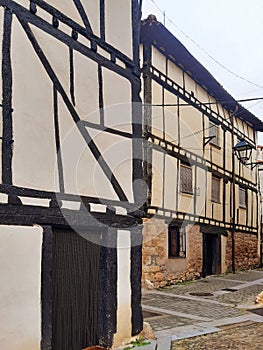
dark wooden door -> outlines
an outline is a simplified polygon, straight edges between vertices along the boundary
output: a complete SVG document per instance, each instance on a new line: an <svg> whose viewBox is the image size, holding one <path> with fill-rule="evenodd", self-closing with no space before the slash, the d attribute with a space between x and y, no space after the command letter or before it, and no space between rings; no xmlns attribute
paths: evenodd
<svg viewBox="0 0 263 350"><path fill-rule="evenodd" d="M216 234L203 233L203 275L204 277L209 275L218 274L221 272L221 264L220 243L220 235Z"/></svg>
<svg viewBox="0 0 263 350"><path fill-rule="evenodd" d="M80 350L92 345L96 345L97 341L98 305L99 267L100 246L93 243L71 230L54 230L53 281L52 325L52 350Z"/></svg>

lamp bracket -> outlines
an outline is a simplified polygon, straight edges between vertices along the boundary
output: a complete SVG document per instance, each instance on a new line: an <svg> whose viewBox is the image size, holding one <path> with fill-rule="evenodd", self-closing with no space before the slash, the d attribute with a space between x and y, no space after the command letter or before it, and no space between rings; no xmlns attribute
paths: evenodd
<svg viewBox="0 0 263 350"><path fill-rule="evenodd" d="M204 146L206 146L212 139L216 137L215 135L212 136L204 137Z"/></svg>

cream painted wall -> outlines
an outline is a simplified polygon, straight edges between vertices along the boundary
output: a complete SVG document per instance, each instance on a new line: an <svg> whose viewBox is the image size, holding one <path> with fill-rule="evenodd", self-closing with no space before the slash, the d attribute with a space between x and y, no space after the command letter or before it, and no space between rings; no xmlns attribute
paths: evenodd
<svg viewBox="0 0 263 350"><path fill-rule="evenodd" d="M164 55L159 52L156 48L152 46L152 65L164 74L166 74L166 60Z"/></svg>
<svg viewBox="0 0 263 350"><path fill-rule="evenodd" d="M38 227L0 226L0 274L1 278L0 301L0 349L32 350L36 350L40 349L41 328L41 301L40 297L41 279L41 259L42 229Z"/></svg>
<svg viewBox="0 0 263 350"><path fill-rule="evenodd" d="M153 170L152 168L153 173L152 182L152 186L153 190L152 195L152 206L162 207L163 189L163 169L164 157L163 153L153 150L152 162Z"/></svg>
<svg viewBox="0 0 263 350"><path fill-rule="evenodd" d="M164 133L167 140L176 144L179 142L178 134L178 113L179 111L180 134L181 138L180 143L181 147L192 152L197 155L203 157L203 133L199 131L203 129L202 113L190 105L183 107L172 106L166 107L162 110L161 107L154 107L152 114L153 133L162 138ZM219 104L217 105L214 97L208 94L206 90L195 82L191 77L190 72L185 72L173 63L170 57L167 64L168 71L167 76L177 83L180 87L184 86L188 93L193 92L195 97L203 102L212 102L210 108L230 122L230 113ZM196 187L200 187L200 196L196 196L197 214L203 216L205 215L204 206L206 200L207 204L207 209L206 213L208 218L213 218L220 221L224 218L222 216L223 194L223 181L221 181L221 204L211 203L211 173L206 174L203 170L198 168ZM162 189L163 185L162 175L163 168L161 155L157 155L157 151L154 152L153 160L157 163L158 175L153 171L153 182L152 205L160 206L161 204L163 193ZM223 130L219 126L219 147L212 146L212 143L206 145L204 155L207 160L212 160L213 163L222 167L224 166L223 157L224 148L223 141ZM164 180L165 196L164 206L168 209L175 209L175 203L173 193L169 199L169 190L173 184L174 178L170 178L172 173L170 164L165 167L165 178ZM166 57L152 45L152 65L158 69L166 75ZM178 210L189 213L193 213L193 195L179 193L179 206ZM226 154L225 167L230 173L232 170L232 143L231 134L228 130L226 133ZM162 98L163 88L153 81L152 84L152 104L162 104ZM247 124L242 123L241 119L235 118L235 125L241 132L245 132L253 141L253 129ZM184 104L185 102L181 99L177 99L177 96L169 92L164 89L164 104ZM241 165L241 175L249 181L256 182L256 170L252 171L247 167ZM226 205L226 221L230 223L230 214L231 210L230 199L231 185L227 183L226 190L226 199L224 205ZM209 136L209 121L208 117L204 117L205 127L205 136ZM248 202L248 214L251 210L252 202L255 210L256 206L256 200L251 198ZM235 170L238 175L239 172L239 162L235 161ZM238 203L238 186L236 192L236 203ZM244 223L244 214L239 222ZM253 215L253 223L256 224L255 215ZM257 156L253 151L252 160ZM238 141L236 136L234 143ZM207 175L207 184L205 179Z"/></svg>
<svg viewBox="0 0 263 350"><path fill-rule="evenodd" d="M175 82L180 86L183 86L183 73L182 69L181 69L170 60L168 60L168 74L169 78Z"/></svg>
<svg viewBox="0 0 263 350"><path fill-rule="evenodd" d="M131 248L130 231L118 230L117 243L117 264L118 268L117 277L117 332L114 337L114 347L121 345L128 341L131 337L131 283L130 279L131 263L131 254L130 256Z"/></svg>
<svg viewBox="0 0 263 350"><path fill-rule="evenodd" d="M202 156L203 152L203 137L202 132L198 132L202 129L202 116L200 112L196 109L191 106L180 107L180 130L181 140L180 144L182 148L184 148L197 155Z"/></svg>
<svg viewBox="0 0 263 350"><path fill-rule="evenodd" d="M177 159L166 154L165 159L165 172L164 177L165 175L164 186L164 207L171 210L175 210L176 208L176 202L177 180L177 171L178 173L177 164Z"/></svg>
<svg viewBox="0 0 263 350"><path fill-rule="evenodd" d="M201 216L205 216L205 204L206 198L209 194L207 193L206 178L207 173L206 169L204 169L197 167L197 182L196 186L199 190L198 191L199 195L196 196L196 214Z"/></svg>

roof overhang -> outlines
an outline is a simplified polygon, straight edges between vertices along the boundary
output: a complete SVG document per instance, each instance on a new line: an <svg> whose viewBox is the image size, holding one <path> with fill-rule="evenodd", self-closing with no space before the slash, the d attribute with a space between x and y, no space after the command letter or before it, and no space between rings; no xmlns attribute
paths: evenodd
<svg viewBox="0 0 263 350"><path fill-rule="evenodd" d="M174 63L186 72L202 87L206 89L209 94L215 98L224 108L230 112L234 112L237 108L236 116L247 123L249 123L254 130L263 132L263 122L253 114L246 109L232 97L212 75L182 44L165 26L156 20L155 16L150 15L147 20L142 21L141 32L141 43L147 43L153 45L163 53L169 57L172 57Z"/></svg>

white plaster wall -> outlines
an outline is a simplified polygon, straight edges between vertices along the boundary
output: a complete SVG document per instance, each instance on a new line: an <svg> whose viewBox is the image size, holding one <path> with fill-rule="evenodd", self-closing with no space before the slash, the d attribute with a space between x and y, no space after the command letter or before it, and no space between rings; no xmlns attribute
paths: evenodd
<svg viewBox="0 0 263 350"><path fill-rule="evenodd" d="M79 14L77 9L72 0L47 0L46 2L51 5L76 22L84 27L84 25L80 15ZM97 3L100 0L93 0L93 2ZM85 0L83 3L87 2L87 0Z"/></svg>
<svg viewBox="0 0 263 350"><path fill-rule="evenodd" d="M103 82L104 104L104 108L105 126L127 132L132 132L132 106L131 85L129 81L121 76L113 72L106 68L103 68Z"/></svg>
<svg viewBox="0 0 263 350"><path fill-rule="evenodd" d="M131 338L132 329L131 331L131 284L130 278L131 264L131 254L130 256L131 248L130 231L118 230L117 243L117 262L118 266L117 277L117 332L114 337L114 347L123 344Z"/></svg>
<svg viewBox="0 0 263 350"><path fill-rule="evenodd" d="M52 84L42 66L23 30L15 17L13 19L12 42L12 59L13 81L13 106L14 110L13 115L14 140L13 161L13 173L14 185L46 190L56 190L55 180L56 166L56 156L54 130L53 115Z"/></svg>
<svg viewBox="0 0 263 350"><path fill-rule="evenodd" d="M0 274L1 278L0 299L0 349L31 350L40 350L41 326L41 301L40 297L41 279L41 259L42 229L38 227L30 227L0 226Z"/></svg>
<svg viewBox="0 0 263 350"><path fill-rule="evenodd" d="M118 0L106 0L105 3L105 31L106 41L125 54L132 59L133 52L132 45L132 7L131 0L120 1Z"/></svg>
<svg viewBox="0 0 263 350"><path fill-rule="evenodd" d="M14 125L14 141L13 174L15 185L43 190L54 191L59 191L56 148L55 143L53 93L53 84L35 52L31 44L15 17L12 33L12 50ZM62 98L58 92L58 112L62 158L66 191L79 194L111 199L118 199L110 182L100 168L90 150L76 126ZM96 124L100 124L98 70L98 64L77 52L74 52L75 109L80 119ZM103 67L103 95L105 107L105 126L127 132L132 132L131 84L128 80ZM133 202L132 179L132 142L122 137L102 132L95 132L99 150L106 160L120 183L123 187L129 200ZM69 50L66 45L31 25L34 35L72 104L70 93L70 77ZM72 1L69 7L61 1L55 3L49 2L60 9L74 16ZM90 134L94 134L94 130L86 128ZM94 4L91 14L96 12ZM131 10L126 2L125 8ZM108 10L112 13L113 9Z"/></svg>

